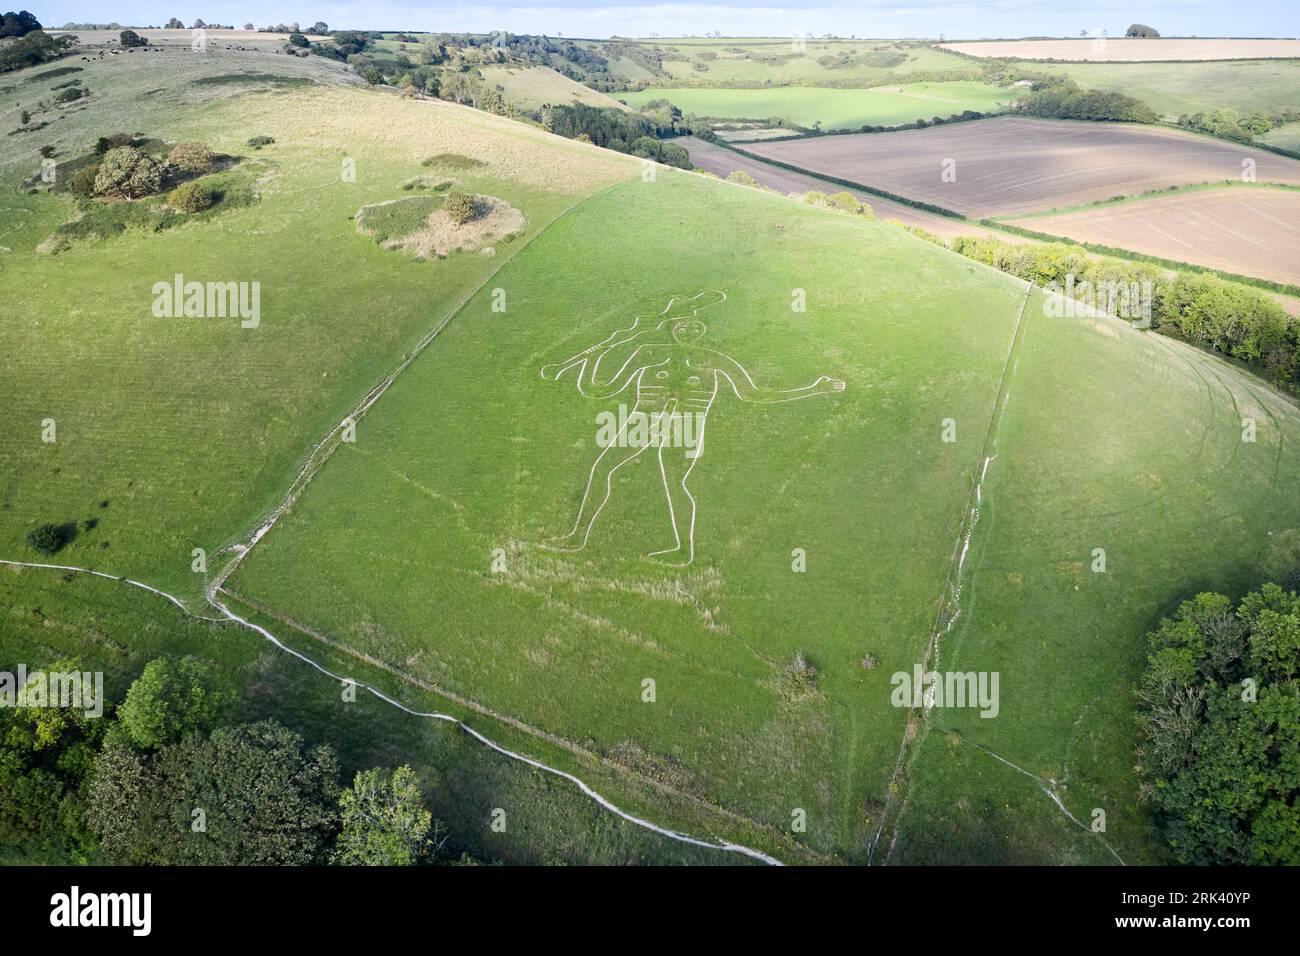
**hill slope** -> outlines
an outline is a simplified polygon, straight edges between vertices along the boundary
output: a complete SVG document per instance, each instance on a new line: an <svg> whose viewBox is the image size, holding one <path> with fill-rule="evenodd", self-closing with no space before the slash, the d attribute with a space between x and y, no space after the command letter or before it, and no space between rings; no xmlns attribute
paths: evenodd
<svg viewBox="0 0 1300 956"><path fill-rule="evenodd" d="M0 388L0 559L32 560L23 536L39 522L92 518L56 559L175 591L200 610L223 544L255 541L229 586L262 625L343 673L360 672L418 708L452 713L517 750L582 775L655 822L768 849L786 859L1103 862L1155 859L1132 788L1128 684L1158 613L1194 588L1237 588L1271 564L1276 537L1300 527L1300 412L1253 379L1213 358L1111 321L1053 317L1042 294L892 227L750 189L635 161L462 107L363 90L240 79L188 86L170 105L122 59L94 65L92 109L70 109L3 144L7 374ZM37 247L80 210L68 195L24 186L46 144L66 163L123 127L165 141L206 138L255 184L255 202L158 231L131 229L45 256ZM142 614L150 654L173 609L116 611L126 625L88 629L77 608L116 584L7 571L0 598L7 653L63 651L68 643L137 667L113 650ZM524 217L515 238L423 260L360 233L355 218L399 232L405 210L436 209L450 181ZM710 381L721 386L690 457L613 443L626 467L593 473L634 388L699 408ZM1002 675L997 715L898 705L893 678L921 662ZM598 398L558 369L638 318L654 331L640 384ZM260 283L260 323L155 315L155 283L188 279ZM288 494L309 455L368 395L377 397L268 534L249 537ZM254 689L275 695L274 673L253 649L226 650ZM512 817L536 836L559 811L535 814L511 782ZM351 718L324 708L305 689L302 706L339 735ZM1083 821L1100 805L1111 823L1103 836L1072 824L1059 806ZM556 543L587 516L591 536ZM1241 441L1242 418L1258 421L1258 441ZM207 571L192 571L194 547L210 552ZM393 737L385 753L396 761L412 743ZM1094 548L1106 549L1108 570L1093 572Z"/></svg>

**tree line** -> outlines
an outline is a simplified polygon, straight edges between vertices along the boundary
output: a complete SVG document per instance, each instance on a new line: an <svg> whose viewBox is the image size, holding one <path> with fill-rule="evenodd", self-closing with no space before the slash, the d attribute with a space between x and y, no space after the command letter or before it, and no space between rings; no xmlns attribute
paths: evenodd
<svg viewBox="0 0 1300 956"><path fill-rule="evenodd" d="M9 857L58 862L152 865L406 865L437 862L447 839L445 827L431 816L411 767L374 768L356 773L349 786L341 785L339 759L329 745L310 746L298 733L273 720L232 724L236 693L212 662L190 656L158 658L148 663L117 706L96 717L74 708L50 706L35 690L49 685L44 675L84 671L77 660L56 661L43 672L29 674L27 682L0 710L0 845Z"/></svg>
<svg viewBox="0 0 1300 956"><path fill-rule="evenodd" d="M1082 89L1075 82L1064 78L1055 77L1039 86L1016 104L1016 111L1029 116L1097 121L1128 122L1151 124L1158 120L1157 114L1149 107L1136 98L1118 92Z"/></svg>
<svg viewBox="0 0 1300 956"><path fill-rule="evenodd" d="M1013 244L991 237L958 236L951 241L952 251L1037 284L1059 289L1070 275L1076 287L1092 290L1143 285L1151 289L1150 318L1153 330L1236 359L1278 387L1300 395L1300 323L1264 292L1205 272L1167 270L1147 263L1087 255L1080 247L1064 243ZM923 230L910 230L941 245L944 241Z"/></svg>
<svg viewBox="0 0 1300 956"><path fill-rule="evenodd" d="M666 101L658 100L647 104L642 112L632 112L610 107L594 107L578 103L572 105L544 107L541 113L541 123L548 131L570 138L578 139L621 152L641 156L685 169L692 168L687 151L679 144L664 142L664 138L693 133L697 127L711 135L711 129L690 117L683 118L681 112Z"/></svg>
<svg viewBox="0 0 1300 956"><path fill-rule="evenodd" d="M1148 637L1148 656L1136 689L1139 738L1137 770L1142 798L1154 810L1153 828L1179 863L1190 865L1300 865L1300 595L1270 582L1235 602L1220 593L1202 593L1185 602Z"/></svg>

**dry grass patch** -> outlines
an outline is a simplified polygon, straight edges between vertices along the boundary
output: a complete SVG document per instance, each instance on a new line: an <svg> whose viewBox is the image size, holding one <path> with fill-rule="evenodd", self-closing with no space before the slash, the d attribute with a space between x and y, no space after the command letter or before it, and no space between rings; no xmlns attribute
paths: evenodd
<svg viewBox="0 0 1300 956"><path fill-rule="evenodd" d="M639 159L571 141L511 120L441 100L400 98L376 91L342 87L318 86L310 91L288 90L273 98L245 97L239 101L243 127L262 130L278 142L326 155L355 156L359 134L364 136L367 150L417 169L427 157L462 156L481 159L486 165L472 169L474 177L502 180L552 193L579 195L638 175ZM430 165L430 174L444 171L440 165ZM358 130L357 117L364 117L364 130Z"/></svg>
<svg viewBox="0 0 1300 956"><path fill-rule="evenodd" d="M406 250L418 258L444 258L453 252L479 250L522 233L527 220L521 211L502 199L490 196L474 196L476 209L472 218L459 224L444 208L433 208L434 198L426 195L398 199L363 207L356 216L356 229L364 235L370 235L387 248Z"/></svg>

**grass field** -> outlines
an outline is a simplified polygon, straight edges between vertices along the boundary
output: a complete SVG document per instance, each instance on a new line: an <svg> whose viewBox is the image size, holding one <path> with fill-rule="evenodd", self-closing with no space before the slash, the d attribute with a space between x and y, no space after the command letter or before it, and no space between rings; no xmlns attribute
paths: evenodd
<svg viewBox="0 0 1300 956"><path fill-rule="evenodd" d="M278 51L287 43L289 34L285 33L269 33L239 29L230 30L206 28L204 34L209 42L224 50L227 45L239 45L251 50ZM193 29L158 29L138 28L137 34L156 46L190 48L195 38ZM106 47L120 48L120 30L85 30L67 31L51 28L47 32L55 36L67 33L76 37L80 46L93 48ZM308 33L307 37L312 43L325 38Z"/></svg>
<svg viewBox="0 0 1300 956"><path fill-rule="evenodd" d="M747 145L743 148L757 155L938 205L974 217L1023 213L1070 206L1177 185L1241 179L1244 159L1253 159L1258 182L1300 183L1300 161L1244 146L1177 131L1121 124L1101 124L1004 117L920 130L850 135ZM940 176L947 166L954 172L955 179Z"/></svg>
<svg viewBox="0 0 1300 956"><path fill-rule="evenodd" d="M674 80L714 83L727 82L784 84L789 83L851 83L877 80L887 75L969 70L970 60L921 44L884 40L848 40L772 38L673 39L631 41L661 57L662 71ZM610 56L610 72L631 81L652 80L655 74L629 56L620 56L604 42L590 42L603 55Z"/></svg>
<svg viewBox="0 0 1300 956"><path fill-rule="evenodd" d="M399 185L426 171L420 160L440 153L481 153L485 166L451 174L468 189L504 198L528 217L523 241L582 195L637 172L636 162L462 107L334 87L200 94L168 109L125 64L105 62L85 71L88 87L104 90L97 109L67 114L39 132L5 140L3 273L6 283L6 417L0 428L4 486L0 491L0 550L14 555L34 524L96 517L99 525L60 552L67 563L106 568L197 597L205 576L190 571L194 547L213 556L279 500L311 446L348 412L457 299L476 287L516 246L502 245L496 257L462 254L440 262L416 262L358 234L351 219L363 205L408 196ZM271 169L260 183L261 201L212 220L159 232L133 231L51 257L34 251L74 211L66 195L26 193L18 182L38 166L37 146L54 143L62 160L89 150L97 136L123 128L167 138L206 138L220 151L254 155ZM153 286L180 274L197 281L259 282L262 319L257 329L220 319L158 319L152 314ZM151 70L172 55L182 76L201 60L213 76L229 72L219 55L206 60L177 52L146 61ZM272 135L276 143L253 154L243 143L253 135ZM57 442L41 442L41 422L57 422ZM367 116L366 135L359 135L354 117ZM176 454L197 440L202 453Z"/></svg>
<svg viewBox="0 0 1300 956"><path fill-rule="evenodd" d="M619 108L619 103L611 97L578 83L547 67L526 68L498 66L483 66L481 70L484 80L490 84L500 86L507 101L522 110L534 111L545 105L567 105L578 102L592 107Z"/></svg>
<svg viewBox="0 0 1300 956"><path fill-rule="evenodd" d="M950 413L969 423L971 438L985 426L1022 294L1019 286L891 228L681 173L605 192L553 226L492 280L507 295L507 312L493 313L488 290L475 299L361 423L358 440L332 458L283 525L252 553L232 582L233 589L415 674L617 760L648 764L688 789L780 832L796 807L808 812L807 846L858 860L889 773L904 714L888 705L888 673L909 666L924 638L974 458L938 441L939 421ZM677 296L713 289L729 296L708 320L710 341L741 360L759 383L787 389L832 374L849 382L844 392L768 407L718 399L698 477L697 563L682 571L644 559L673 539L654 464L631 467L584 551L570 557L538 546L572 526L593 454L597 412L616 403L592 403L567 381L543 382L538 370ZM783 671L801 649L825 675L816 694L793 694ZM811 296L807 315L789 311L795 287ZM791 572L791 550L806 549L809 572ZM507 573L490 574L493 548L506 550ZM657 680L657 703L640 700L645 678ZM865 672L858 663L868 652L880 656L880 669Z"/></svg>
<svg viewBox="0 0 1300 956"><path fill-rule="evenodd" d="M52 560L165 587L198 608L222 546L246 538L289 491L314 446L446 318L446 326L375 402L228 583L231 605L336 673L352 673L410 706L454 715L506 746L578 775L630 811L703 837L734 840L794 862L1160 862L1134 794L1131 696L1145 632L1179 599L1200 588L1241 589L1276 569L1276 541L1300 535L1300 410L1226 362L1114 320L1051 317L1044 294L891 226L665 167L643 177L639 161L467 108L357 88L337 64L244 50L193 57L180 48L75 65L92 98L43 115L49 126L0 139L0 278L6 289L0 431L0 560L40 560L23 539L37 523L93 519ZM629 827L554 777L499 758L462 732L371 702L342 705L337 684L240 627L184 620L170 603L118 581L0 566L0 652L36 663L71 653L105 668L116 691L162 650L213 656L241 685L241 717L273 716L341 751L345 768L412 762L460 849L504 862L743 862ZM835 137L749 149L815 148L833 173L976 213L1064 205L1238 170L1242 148L1166 131L1001 119L906 133ZM46 145L65 163L121 129L172 141L199 137L258 171L256 202L161 231L133 230L46 256L36 248L77 213L69 196L26 188ZM629 455L581 550L548 548L586 513L601 423L630 393L588 398L556 364L672 303L671 316L699 315L699 343L655 341L677 364L647 363L642 384L701 402L700 369L731 369L709 417L706 453ZM359 233L355 216L368 206L396 236L442 202L412 185L424 176L511 204L527 221L515 240L423 263ZM1001 673L999 717L894 706L891 675L910 672L931 647L931 666ZM153 284L173 278L260 283L261 323L155 317ZM7 124L66 79L38 69L8 76ZM858 44L884 55L842 68L882 70L892 56L957 58L916 46ZM1298 164L1260 152L1258 178L1296 178ZM501 838L486 831L487 808L504 805L518 825ZM746 43L670 41L679 54L718 52ZM1100 837L1069 820L1085 820L1104 807L1110 826ZM956 183L940 183L943 157L956 159ZM208 573L192 571L193 548L209 551ZM1258 421L1258 441L1241 441L1243 417Z"/></svg>
<svg viewBox="0 0 1300 956"><path fill-rule="evenodd" d="M1017 62L1016 65L1034 70L1067 75L1084 88L1119 92L1138 98L1166 120L1175 121L1178 116L1224 108L1233 109L1243 116L1259 110L1267 113L1297 108L1296 91L1300 84L1300 59L1274 60L1261 59L1191 63L1051 63Z"/></svg>
<svg viewBox="0 0 1300 956"><path fill-rule="evenodd" d="M529 865L662 863L728 865L745 862L745 857L694 847L661 837L609 814L567 782L538 773L487 749L451 724L411 718L364 692L345 705L338 684L276 649L248 630L194 621L160 599L115 582L49 571L0 567L0 633L5 663L20 660L36 667L73 656L88 670L103 671L108 699L118 703L146 662L158 656L191 654L214 661L237 688L240 720L274 719L299 732L311 744L329 743L339 755L344 783L359 769L410 764L417 772L430 809L451 831L443 858L454 859L466 851L479 861ZM309 641L301 648L325 665L378 688L413 707L429 710L444 703L376 668ZM601 789L618 786L608 773L586 766L581 771ZM506 810L506 832L495 832L489 825L493 808ZM514 744L507 730L478 719L480 728Z"/></svg>
<svg viewBox="0 0 1300 956"><path fill-rule="evenodd" d="M1014 98L1012 91L987 84L960 81L940 83L920 83L860 90L784 87L761 90L737 89L673 89L651 88L642 91L613 94L636 108L654 99L667 99L686 114L719 119L758 119L785 118L801 126L810 127L817 123L824 129L856 128L866 125L895 125L966 111L999 112Z"/></svg>
<svg viewBox="0 0 1300 956"><path fill-rule="evenodd" d="M1030 310L998 428L961 588L963 614L940 642L941 669L1000 669L1004 706L997 719L981 719L971 711L936 710L911 754L897 847L879 854L895 863L1115 863L1095 835L1067 819L1043 788L1053 789L1076 819L1091 828L1095 807L1106 812L1105 840L1129 864L1159 862L1159 852L1147 844L1133 774L1133 680L1145 662L1141 635L1189 594L1204 589L1238 594L1262 580L1282 580L1291 569L1279 563L1280 544L1300 526L1300 409L1229 363L1160 336L1137 333L1116 320L1049 317ZM1259 422L1255 443L1242 441L1242 419ZM1105 549L1105 572L1095 572L1095 548Z"/></svg>

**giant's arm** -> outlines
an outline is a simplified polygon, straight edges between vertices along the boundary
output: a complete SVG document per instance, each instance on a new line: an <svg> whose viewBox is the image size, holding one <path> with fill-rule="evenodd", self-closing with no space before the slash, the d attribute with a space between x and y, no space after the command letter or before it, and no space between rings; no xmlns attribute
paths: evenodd
<svg viewBox="0 0 1300 956"><path fill-rule="evenodd" d="M581 365L584 369L593 359L598 363L601 355L610 350L636 338L647 330L637 331L637 321L631 327L614 331L602 341L579 352L562 361L544 366L541 372L543 378L556 379L570 369Z"/></svg>
<svg viewBox="0 0 1300 956"><path fill-rule="evenodd" d="M638 359L639 347L608 382L602 384L596 380L597 361L588 361L580 373L577 385L579 391L586 397L605 399L619 394L635 381L646 368L653 367ZM661 362L654 365L665 364Z"/></svg>
<svg viewBox="0 0 1300 956"><path fill-rule="evenodd" d="M744 401L760 403L776 403L792 401L821 394L843 391L845 385L842 380L821 376L810 385L789 389L773 389L757 385L742 365L723 353L710 350L703 350L707 359L707 364L727 379L737 397ZM699 360L688 360L689 365L699 364Z"/></svg>
<svg viewBox="0 0 1300 956"><path fill-rule="evenodd" d="M599 381L600 363L613 349L631 342L653 330L646 329L616 339L617 333L598 345L588 348L564 361L543 367L541 374L544 379L558 380L561 375L572 369L577 369L577 389L587 397L604 398L616 395L627 387L646 366L638 360L642 345L651 343L645 342L635 348L630 356L611 378L603 382Z"/></svg>

